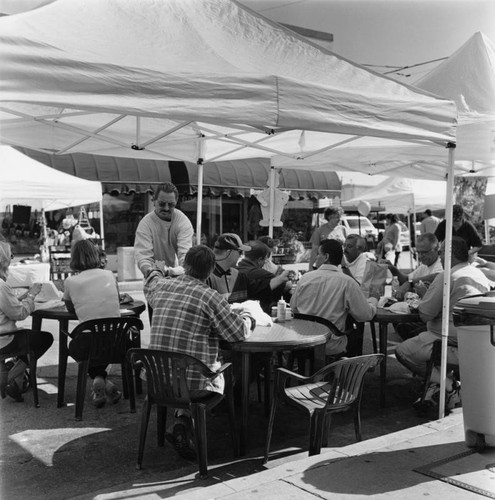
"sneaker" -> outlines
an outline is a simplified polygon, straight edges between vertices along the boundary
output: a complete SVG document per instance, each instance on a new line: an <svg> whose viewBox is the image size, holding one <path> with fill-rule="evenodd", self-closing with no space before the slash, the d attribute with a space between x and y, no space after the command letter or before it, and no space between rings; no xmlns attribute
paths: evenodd
<svg viewBox="0 0 495 500"><path fill-rule="evenodd" d="M105 380L100 376L94 379L92 387L92 399L93 403L96 408L101 408L105 405L106 401L105 386L106 388Z"/></svg>
<svg viewBox="0 0 495 500"><path fill-rule="evenodd" d="M122 392L118 390L117 386L113 383L107 379L105 382L105 390L107 401L113 404L115 404L120 400L122 396Z"/></svg>
<svg viewBox="0 0 495 500"><path fill-rule="evenodd" d="M167 440L171 442L179 455L187 460L196 460L196 453L194 447L191 442L188 436L188 421L183 418L179 418L173 427L172 434L166 435Z"/></svg>

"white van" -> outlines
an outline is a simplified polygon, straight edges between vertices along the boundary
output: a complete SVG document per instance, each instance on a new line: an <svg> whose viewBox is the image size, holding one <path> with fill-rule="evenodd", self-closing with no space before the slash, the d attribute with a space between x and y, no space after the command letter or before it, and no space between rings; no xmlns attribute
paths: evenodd
<svg viewBox="0 0 495 500"><path fill-rule="evenodd" d="M348 234L359 234L364 237L368 241L372 241L376 243L378 239L378 229L374 227L370 220L366 217L357 215L348 215L346 214L342 216L341 221L342 225L346 227Z"/></svg>

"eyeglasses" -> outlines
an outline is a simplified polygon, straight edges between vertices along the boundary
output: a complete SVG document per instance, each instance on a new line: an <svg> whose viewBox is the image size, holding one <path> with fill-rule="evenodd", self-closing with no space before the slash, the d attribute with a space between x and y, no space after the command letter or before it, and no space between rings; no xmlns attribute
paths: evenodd
<svg viewBox="0 0 495 500"><path fill-rule="evenodd" d="M167 206L170 208L175 208L176 204L177 203L165 202L158 202L157 200L156 205L161 208L166 208Z"/></svg>

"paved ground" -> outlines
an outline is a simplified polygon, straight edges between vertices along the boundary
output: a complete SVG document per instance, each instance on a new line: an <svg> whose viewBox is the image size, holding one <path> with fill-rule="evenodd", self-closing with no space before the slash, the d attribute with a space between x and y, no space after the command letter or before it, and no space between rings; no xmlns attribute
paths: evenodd
<svg viewBox="0 0 495 500"><path fill-rule="evenodd" d="M162 448L157 448L154 414L150 426L142 471L135 470L139 413L142 397L138 397L138 414L130 414L127 400L100 410L93 409L88 396L85 406L83 420L77 423L74 419L76 364L70 362L66 386L67 407L56 409L56 377L58 345L55 341L51 349L40 361L39 382L41 409L33 408L31 394L27 392L25 404L14 403L9 399L0 401L2 423L1 444L2 470L2 498L45 499L94 498L96 492L117 492L135 488L143 484L156 484L161 498L171 496L182 490L197 487L194 477L196 465L177 456L174 450L167 444ZM264 414L263 405L257 402L256 387L252 387L251 433L249 441L250 451L245 458L233 460L228 437L226 416L221 413L211 416L208 423L210 475L213 481L245 477L259 471L287 464L306 456L308 423L304 417L287 408L283 417L278 419L273 438L273 450L277 452L266 467L261 465L261 456L264 444L267 420ZM418 380L413 380L392 356L389 360L388 408L380 409L378 403L378 371L369 374L363 401L363 438L370 439L411 427L426 422L417 418L411 409L418 387ZM333 450L354 443L352 416L344 414L335 416L329 442ZM146 314L141 316L146 324L142 345L147 345L149 331ZM120 367L112 367L111 378L120 384ZM45 320L43 326L56 334L57 323ZM143 299L141 292L128 291L136 299ZM398 339L391 335L390 342L391 350ZM370 351L369 332L365 348Z"/></svg>
<svg viewBox="0 0 495 500"><path fill-rule="evenodd" d="M291 467L307 455L308 422L302 415L289 408L277 420L272 442L273 457L266 467L261 464L267 421L262 403L257 402L256 386L252 386L250 422L249 453L245 458L233 459L230 446L226 415L220 413L208 417L210 479L205 482L195 480L196 464L180 458L168 443L163 449L156 446L156 424L153 413L150 423L142 470L136 471L137 436L142 396L137 399L138 414L130 414L127 400L99 410L92 407L88 392L82 422L75 422L74 415L76 364L70 362L66 384L67 407L56 409L56 384L58 343L57 322L45 320L42 327L54 333L55 343L40 361L38 374L41 409L33 408L31 394L27 392L25 404L15 403L9 399L0 400L1 418L1 498L37 499L42 500L134 497L145 486L154 492L154 498L164 498L221 481L245 478L259 471L275 469L280 466ZM368 440L426 423L415 416L410 406L418 394L419 381L410 377L408 372L391 356L388 365L388 407L382 410L378 403L379 385L378 370L368 375L362 406L363 438ZM328 451L341 449L355 442L351 414L340 414L333 419ZM143 300L142 292L138 291L139 283L126 283L120 287L135 298ZM147 346L149 336L147 314L142 314L145 325L142 345ZM111 369L111 379L121 386L119 366ZM392 334L389 338L390 352L399 339ZM370 336L367 330L365 352L371 352Z"/></svg>

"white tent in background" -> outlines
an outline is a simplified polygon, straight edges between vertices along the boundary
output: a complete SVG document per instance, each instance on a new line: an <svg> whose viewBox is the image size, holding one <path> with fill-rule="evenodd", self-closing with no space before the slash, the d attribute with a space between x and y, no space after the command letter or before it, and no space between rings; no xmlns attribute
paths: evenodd
<svg viewBox="0 0 495 500"><path fill-rule="evenodd" d="M474 173L478 175L495 176L495 148L494 144L495 130L495 44L481 32L477 32L452 55L429 73L415 83L416 86L453 100L457 106L459 114L459 123L457 129L456 174Z"/></svg>
<svg viewBox="0 0 495 500"><path fill-rule="evenodd" d="M4 212L7 205L28 205L33 209L49 211L98 202L101 204L102 196L102 190L100 182L83 180L48 167L26 156L12 148L5 146L0 146L0 212Z"/></svg>
<svg viewBox="0 0 495 500"><path fill-rule="evenodd" d="M440 209L445 209L446 203L445 189L447 184L443 181L431 181L401 178L389 178L357 197L342 202L342 207L356 205L361 201L366 201L372 204L383 206L386 212L404 214L422 212L428 208L433 210Z"/></svg>

